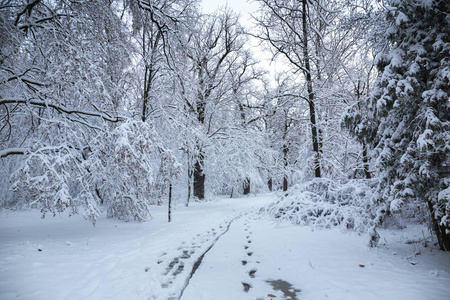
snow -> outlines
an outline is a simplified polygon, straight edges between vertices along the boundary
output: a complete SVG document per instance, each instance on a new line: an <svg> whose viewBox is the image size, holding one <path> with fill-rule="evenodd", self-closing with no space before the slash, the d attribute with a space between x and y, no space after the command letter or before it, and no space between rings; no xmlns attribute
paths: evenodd
<svg viewBox="0 0 450 300"><path fill-rule="evenodd" d="M441 201L445 201L449 199L450 199L450 186L440 191L438 195L438 200ZM449 185L448 184L449 179L445 180L445 184Z"/></svg>
<svg viewBox="0 0 450 300"><path fill-rule="evenodd" d="M405 54L403 50L399 49L394 49L396 50L391 51L390 56L390 65L395 68L395 67L399 67L402 66L403 62L403 57Z"/></svg>
<svg viewBox="0 0 450 300"><path fill-rule="evenodd" d="M321 178L316 178L308 182L294 186L277 201L264 208L270 215L279 220L286 220L294 224L305 225L313 229L317 229L337 227L344 230L349 229L361 232L366 232L372 225L372 216L376 211L368 209L372 203L376 188L376 181L349 180L351 181L341 184L332 180Z"/></svg>
<svg viewBox="0 0 450 300"><path fill-rule="evenodd" d="M24 148L10 148L6 149L0 150L0 157L5 157L11 154L20 153L18 154L27 153L28 151L28 149Z"/></svg>
<svg viewBox="0 0 450 300"><path fill-rule="evenodd" d="M401 12L399 12L396 18L396 25L399 26L403 24L401 23L405 23L409 21L408 17L403 13Z"/></svg>
<svg viewBox="0 0 450 300"><path fill-rule="evenodd" d="M400 212L401 208L401 207L403 204L403 200L401 199L395 199L391 201L390 206L390 210L395 213Z"/></svg>
<svg viewBox="0 0 450 300"><path fill-rule="evenodd" d="M41 220L39 211L13 212L4 210L0 215L0 299L180 299L184 300L221 299L268 299L270 293L280 299L289 299L283 294L299 299L446 299L450 293L450 255L429 246L425 248L421 242L427 233L423 226L412 225L402 230L380 230L382 245L375 249L366 247L368 237L351 231L331 230L313 230L286 222L276 222L267 215L260 213L260 208L275 200L273 193L238 199L219 198L212 202L194 203L189 207L177 207L173 212L173 222L167 223L167 206L152 207L153 220L145 223L127 223L99 216L95 227L80 216L68 217L64 215ZM204 253L203 259L190 279L191 272ZM244 284L248 285L248 291L244 292Z"/></svg>
<svg viewBox="0 0 450 300"><path fill-rule="evenodd" d="M433 135L433 131L430 129L425 129L423 133L419 135L416 142L417 144L418 149L423 150L427 150L430 145L434 147L434 141L431 139Z"/></svg>
<svg viewBox="0 0 450 300"><path fill-rule="evenodd" d="M430 9L433 5L433 0L421 0L419 3L422 7L426 9Z"/></svg>

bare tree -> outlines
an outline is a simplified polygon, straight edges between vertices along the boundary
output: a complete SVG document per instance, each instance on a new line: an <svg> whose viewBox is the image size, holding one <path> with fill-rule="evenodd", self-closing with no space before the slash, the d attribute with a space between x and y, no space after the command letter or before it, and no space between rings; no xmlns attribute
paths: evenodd
<svg viewBox="0 0 450 300"><path fill-rule="evenodd" d="M243 31L238 22L238 17L230 11L226 11L214 16L203 16L198 25L193 31L189 38L189 51L188 56L192 63L196 81L197 91L196 99L192 102L188 102L188 105L195 114L198 122L201 126L207 136L219 134L220 129L214 132L212 127L213 111L208 114L208 108L212 107L219 103L224 97L224 91L223 86L227 77L227 73L236 62L235 60L229 58L242 49L243 43ZM200 199L204 199L205 195L205 181L204 164L205 154L204 149L205 145L201 141L197 141L197 155L193 172L194 196Z"/></svg>
<svg viewBox="0 0 450 300"><path fill-rule="evenodd" d="M269 44L273 51L274 57L281 56L285 59L293 69L295 73L299 72L303 73L306 86L307 97L301 97L308 102L309 108L309 113L311 128L311 133L313 150L315 154L314 161L314 169L316 177L321 177L321 162L322 150L320 138L320 134L317 122L316 104L314 86L316 78L320 76L319 69L316 64L313 64L315 55L319 48L325 48L324 40L322 32L323 28L328 24L327 15L334 12L325 7L320 1L316 0L288 1L280 0L261 0L261 14L255 18L261 31L256 36Z"/></svg>

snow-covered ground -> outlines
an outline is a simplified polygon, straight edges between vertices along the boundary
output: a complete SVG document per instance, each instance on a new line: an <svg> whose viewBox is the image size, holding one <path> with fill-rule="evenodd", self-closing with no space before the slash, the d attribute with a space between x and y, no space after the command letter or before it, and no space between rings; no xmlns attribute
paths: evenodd
<svg viewBox="0 0 450 300"><path fill-rule="evenodd" d="M57 216L41 220L39 212L13 212L3 211L0 215L0 299L180 299L185 300L302 299L409 299L450 299L450 254L413 242L421 239L426 229L420 226L410 226L405 230L380 232L385 243L375 250L367 247L367 236L335 230L312 230L287 223L276 223L267 216L259 214L259 209L274 199L272 194L236 199L219 199L213 202L192 204L189 208L179 207L173 212L173 222L167 224L166 207L153 208L153 220L146 223L128 223L100 218L95 227L80 217Z"/></svg>

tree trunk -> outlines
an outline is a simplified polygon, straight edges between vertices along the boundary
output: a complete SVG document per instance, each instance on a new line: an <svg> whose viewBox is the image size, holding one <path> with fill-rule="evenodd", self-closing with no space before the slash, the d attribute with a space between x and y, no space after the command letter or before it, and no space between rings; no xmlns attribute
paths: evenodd
<svg viewBox="0 0 450 300"><path fill-rule="evenodd" d="M142 122L144 122L146 121L147 109L148 100L149 96L150 82L149 78L147 78L148 74L148 68L146 65L145 69L144 80L144 87L143 104L141 118Z"/></svg>
<svg viewBox="0 0 450 300"><path fill-rule="evenodd" d="M371 174L369 170L369 162L368 164L369 158L368 160L367 146L365 142L363 142L363 153L362 151L363 159L363 164L364 172L366 179L371 179Z"/></svg>
<svg viewBox="0 0 450 300"><path fill-rule="evenodd" d="M145 62L144 83L143 105L142 110L141 119L144 123L147 118L147 112L149 104L150 92L152 88L154 78L157 72L157 69L155 65L155 53L159 44L161 37L161 32L158 31L154 37L154 31L151 35L145 30L143 30L142 43L144 61L149 53L150 55L150 59L149 63ZM145 35L149 35L147 40Z"/></svg>
<svg viewBox="0 0 450 300"><path fill-rule="evenodd" d="M191 193L192 181L193 173L192 168L189 160L188 162L188 171L187 169L188 175L188 182L187 199L185 205L187 208L189 205Z"/></svg>
<svg viewBox="0 0 450 300"><path fill-rule="evenodd" d="M170 182L169 187L169 191L168 208L168 222L171 222L171 213L172 191L172 185Z"/></svg>
<svg viewBox="0 0 450 300"><path fill-rule="evenodd" d="M193 188L193 195L200 200L204 200L205 182L205 175L203 172L203 163L204 157L202 152L200 152L196 163L195 163L193 175L194 179Z"/></svg>
<svg viewBox="0 0 450 300"><path fill-rule="evenodd" d="M154 76L153 64L150 65L145 67L144 82L144 88L143 103L141 119L144 123L146 121L147 117L147 113L149 104L150 92L152 88L152 82L155 75Z"/></svg>
<svg viewBox="0 0 450 300"><path fill-rule="evenodd" d="M204 188L205 179L205 175L203 171L204 156L202 147L199 143L197 144L198 150L198 155L197 160L194 167L193 178L194 176L193 189L193 194L197 199L202 200L204 199L204 194L205 186ZM203 80L203 73L206 57L198 65L198 72L199 84L202 89L197 91L196 109L198 122L203 125L205 122L205 114L206 100L209 95L211 91L204 88L205 84ZM204 93L201 91L204 90Z"/></svg>
<svg viewBox="0 0 450 300"><path fill-rule="evenodd" d="M369 161L367 145L365 141L362 141L363 150L362 153L363 159L362 157L363 163L363 168L366 179L371 179L371 174L369 170ZM359 80L355 89L357 97L357 102L358 110L361 110L360 104L361 98L361 93L363 92L364 88L364 86L361 91L361 83ZM369 79L367 82L367 93L369 93Z"/></svg>
<svg viewBox="0 0 450 300"><path fill-rule="evenodd" d="M289 150L287 146L285 145L283 145L283 147L284 163L285 171L284 169L285 173L283 179L283 191L287 191L288 187L288 180L286 172L288 171L286 169L288 165L288 152Z"/></svg>
<svg viewBox="0 0 450 300"><path fill-rule="evenodd" d="M288 181L286 175L283 179L283 191L287 191L288 187Z"/></svg>
<svg viewBox="0 0 450 300"><path fill-rule="evenodd" d="M241 125L244 129L246 125L245 121L246 119L246 115L245 113L243 104L240 101L238 105L239 108L241 120ZM248 177L244 180L243 185L243 194L246 195L250 194L250 178ZM236 94L237 94L237 92L234 88L233 93Z"/></svg>
<svg viewBox="0 0 450 300"><path fill-rule="evenodd" d="M191 191L191 181L189 178L188 183L188 191L187 200L185 204L186 208L187 207L189 206Z"/></svg>
<svg viewBox="0 0 450 300"><path fill-rule="evenodd" d="M246 178L244 181L243 186L243 194L246 195L250 194L250 178Z"/></svg>
<svg viewBox="0 0 450 300"><path fill-rule="evenodd" d="M439 230L441 236L440 239L442 241L440 245L440 249L446 251L446 252L450 251L450 234L446 234L446 228L443 226L439 226L440 230L440 232Z"/></svg>
<svg viewBox="0 0 450 300"><path fill-rule="evenodd" d="M321 177L320 161L320 157L319 140L316 121L313 89L311 72L309 54L308 44L307 11L307 0L302 1L303 6L302 17L302 21L304 45L303 51L305 67L306 71L305 71L307 86L308 98L310 114L310 118L312 134L313 149L315 153L314 164L315 173L315 177Z"/></svg>
<svg viewBox="0 0 450 300"><path fill-rule="evenodd" d="M435 233L438 240L438 244L439 244L441 250L448 251L450 251L450 234L446 234L446 230L443 226L439 226L439 224L436 218L435 217L435 211L433 205L429 199L427 202L431 217L433 230Z"/></svg>

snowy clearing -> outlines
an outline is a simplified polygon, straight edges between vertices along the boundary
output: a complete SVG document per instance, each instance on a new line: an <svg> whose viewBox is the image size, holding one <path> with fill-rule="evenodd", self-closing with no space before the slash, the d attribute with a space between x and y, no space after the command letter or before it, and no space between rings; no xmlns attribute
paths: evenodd
<svg viewBox="0 0 450 300"><path fill-rule="evenodd" d="M145 223L125 223L100 216L95 227L80 217L48 217L43 220L38 212L13 212L3 211L0 215L0 299L178 299L187 300L228 299L410 299L447 299L450 294L450 254L414 242L428 234L426 228L414 224L403 230L380 232L383 244L374 250L367 247L367 236L340 230L315 230L286 223L276 223L266 215L259 214L259 209L275 199L273 194L236 199L221 198L214 202L194 203L188 208L179 206L173 213L173 223L166 223L166 207L153 207L153 220Z"/></svg>

